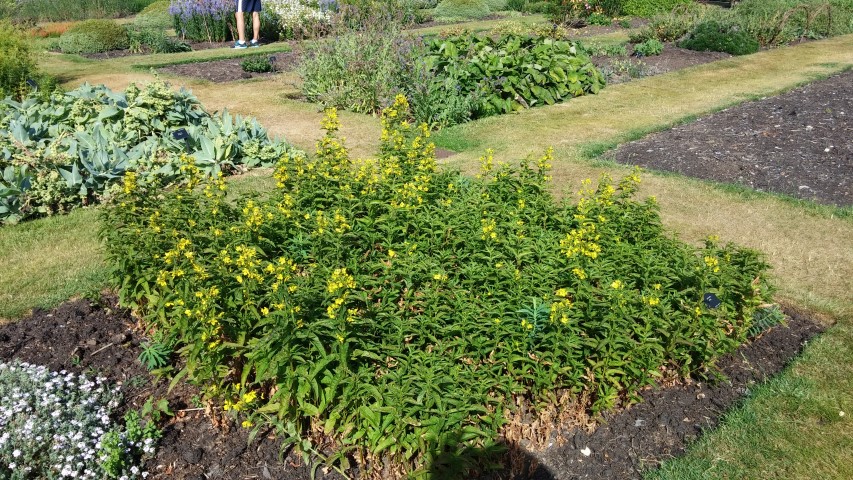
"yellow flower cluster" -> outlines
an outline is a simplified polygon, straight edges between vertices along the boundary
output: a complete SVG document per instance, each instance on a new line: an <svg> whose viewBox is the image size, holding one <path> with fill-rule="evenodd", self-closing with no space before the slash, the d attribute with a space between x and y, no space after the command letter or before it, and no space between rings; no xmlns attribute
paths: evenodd
<svg viewBox="0 0 853 480"><path fill-rule="evenodd" d="M180 164L179 170L183 178L186 179L185 189L188 191L192 191L200 184L203 179L203 176L199 168L196 166L194 158L186 154L181 154L179 158Z"/></svg>
<svg viewBox="0 0 853 480"><path fill-rule="evenodd" d="M564 325L568 324L570 320L569 311L573 305L573 302L567 298L562 299L562 300L552 303L550 313L550 319L551 323L559 322Z"/></svg>
<svg viewBox="0 0 853 480"><path fill-rule="evenodd" d="M484 156L480 157L480 173L477 178L485 177L491 173L494 168L494 164L493 149L487 149Z"/></svg>
<svg viewBox="0 0 853 480"><path fill-rule="evenodd" d="M265 212L251 200L249 200L242 210L243 220L244 224L252 231L257 231L266 219L268 221L273 219L273 215L272 212Z"/></svg>
<svg viewBox="0 0 853 480"><path fill-rule="evenodd" d="M337 317L337 314L344 304L351 289L355 288L356 284L353 276L349 274L345 268L334 269L331 277L327 283L327 292L337 296L327 308L327 316L333 319ZM354 319L355 311L346 319L351 323Z"/></svg>
<svg viewBox="0 0 853 480"><path fill-rule="evenodd" d="M493 219L487 219L483 218L485 219L481 219L481 226L482 232L481 239L486 240L497 240L498 236L496 229L496 221Z"/></svg>
<svg viewBox="0 0 853 480"><path fill-rule="evenodd" d="M549 147L546 152L537 162L537 167L542 178L546 182L551 180L553 178L548 173L552 169L553 155L553 147Z"/></svg>
<svg viewBox="0 0 853 480"><path fill-rule="evenodd" d="M713 256L704 256L704 262L708 269L712 270L714 273L718 273L720 270L719 263L719 259Z"/></svg>
<svg viewBox="0 0 853 480"><path fill-rule="evenodd" d="M586 223L583 227L571 230L560 242L560 246L561 250L568 258L572 258L578 255L582 255L595 260L601 252L601 246L596 243L600 238L600 235L596 234L596 226L592 223Z"/></svg>
<svg viewBox="0 0 853 480"><path fill-rule="evenodd" d="M123 189L125 195L130 195L136 190L137 186L138 174L134 171L126 171L123 180Z"/></svg>
<svg viewBox="0 0 853 480"><path fill-rule="evenodd" d="M324 117L321 121L321 128L325 130L329 133L333 133L340 129L341 124L339 119L336 107L326 108Z"/></svg>
<svg viewBox="0 0 853 480"><path fill-rule="evenodd" d="M230 400L226 400L223 407L223 410L237 412L247 410L254 406L257 400L257 394L254 390L241 394L236 402ZM240 391L240 384L235 384L232 388L233 391Z"/></svg>
<svg viewBox="0 0 853 480"><path fill-rule="evenodd" d="M204 195L208 198L212 198L218 193L220 194L227 191L227 186L225 182L223 173L221 171L217 173L216 178L211 182L206 183L204 189Z"/></svg>

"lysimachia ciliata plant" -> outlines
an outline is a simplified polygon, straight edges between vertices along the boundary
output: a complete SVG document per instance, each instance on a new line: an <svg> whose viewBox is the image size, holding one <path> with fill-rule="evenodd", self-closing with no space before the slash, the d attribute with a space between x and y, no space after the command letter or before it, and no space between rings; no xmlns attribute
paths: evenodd
<svg viewBox="0 0 853 480"><path fill-rule="evenodd" d="M65 371L53 372L44 367L15 361L11 363L0 363L0 478L15 480L34 479L96 479L111 478L128 480L147 477L140 467L142 459L154 453L154 430L146 429L147 435L133 435L113 425L110 416L120 402L120 393L101 378L93 379ZM109 471L104 468L105 463L111 467Z"/></svg>

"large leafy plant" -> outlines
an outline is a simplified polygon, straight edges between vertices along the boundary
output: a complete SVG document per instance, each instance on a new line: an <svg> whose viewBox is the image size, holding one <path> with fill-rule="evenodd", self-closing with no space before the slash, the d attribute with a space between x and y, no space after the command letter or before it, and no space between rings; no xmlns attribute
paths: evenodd
<svg viewBox="0 0 853 480"><path fill-rule="evenodd" d="M46 101L32 95L20 102L8 98L0 103L0 173L0 222L13 222L31 216L65 211L78 205L97 203L129 170L143 176L155 173L161 181L168 182L181 176L179 155L190 155L205 174L215 175L275 162L289 148L286 144L271 140L265 131L255 120L232 116L227 112L211 116L194 96L185 90L174 91L164 82L154 82L141 87L132 84L125 92L114 92L103 86L86 85L65 94L54 94Z"/></svg>
<svg viewBox="0 0 853 480"><path fill-rule="evenodd" d="M604 78L587 57L571 43L550 38L533 36L505 35L496 39L486 36L472 35L457 37L431 39L428 44L429 53L425 60L436 78L453 78L461 95L473 95L478 99L471 116L475 118L505 113L541 105L549 105L589 93L597 93L605 84Z"/></svg>
<svg viewBox="0 0 853 480"><path fill-rule="evenodd" d="M585 180L575 203L555 201L548 189L551 152L515 167L496 163L488 152L477 179L437 167L428 127L409 124L406 99L400 96L382 115L383 133L378 160L353 162L337 134L337 113L329 111L314 160L299 154L284 155L274 171L278 189L268 195L229 198L222 179L203 180L189 157L182 168L190 174L186 185L165 191L149 180L126 175L122 194L105 210L102 235L124 305L134 307L183 359L179 376L197 383L229 413L248 416L243 425L274 425L287 443L317 454L333 467L346 469L354 458L363 473L448 477L444 467L458 467L470 477L477 460L471 452L492 451L515 407L523 404L531 410L561 407L568 398L596 411L616 405L663 375L703 373L746 337L754 311L768 296L763 258L753 251L709 240L702 249L681 243L663 230L654 199L634 200L640 178L634 173L616 184L604 177L597 187ZM707 292L715 293L721 304L710 309L702 301Z"/></svg>

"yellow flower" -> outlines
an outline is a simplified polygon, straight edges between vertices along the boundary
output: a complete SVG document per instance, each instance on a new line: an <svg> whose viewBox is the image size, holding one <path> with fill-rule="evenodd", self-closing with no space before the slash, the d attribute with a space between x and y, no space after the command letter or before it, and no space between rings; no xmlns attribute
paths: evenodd
<svg viewBox="0 0 853 480"><path fill-rule="evenodd" d="M567 297L568 295L568 293L567 289L563 288L561 288L556 291L556 296L563 297Z"/></svg>
<svg viewBox="0 0 853 480"><path fill-rule="evenodd" d="M270 312L269 308L265 307L261 308L261 314L264 316L268 316Z"/></svg>
<svg viewBox="0 0 853 480"><path fill-rule="evenodd" d="M253 422L247 419L248 420L244 420L241 425L242 425L243 428L250 428L254 425Z"/></svg>
<svg viewBox="0 0 853 480"><path fill-rule="evenodd" d="M392 258L396 257L397 254L396 253L393 249L388 249L388 255L391 259Z"/></svg>
<svg viewBox="0 0 853 480"><path fill-rule="evenodd" d="M616 280L612 282L610 286L614 289L619 289L623 288L624 284L620 280Z"/></svg>

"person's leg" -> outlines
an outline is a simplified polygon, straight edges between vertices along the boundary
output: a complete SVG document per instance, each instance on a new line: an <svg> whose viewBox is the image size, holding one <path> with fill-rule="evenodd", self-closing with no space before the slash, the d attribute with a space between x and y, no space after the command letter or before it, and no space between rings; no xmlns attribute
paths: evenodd
<svg viewBox="0 0 853 480"><path fill-rule="evenodd" d="M253 40L255 43L259 42L260 28L260 12L254 11L252 15L253 31Z"/></svg>
<svg viewBox="0 0 853 480"><path fill-rule="evenodd" d="M236 0L237 8L235 12L238 35L238 39L240 43L246 43L245 34L245 22L243 10L243 0Z"/></svg>

